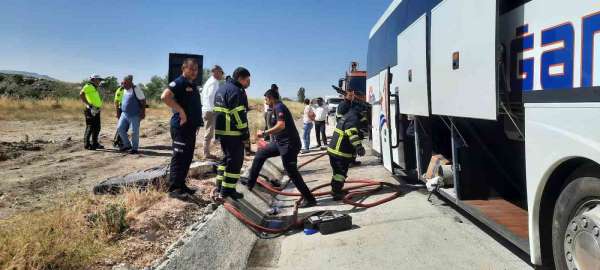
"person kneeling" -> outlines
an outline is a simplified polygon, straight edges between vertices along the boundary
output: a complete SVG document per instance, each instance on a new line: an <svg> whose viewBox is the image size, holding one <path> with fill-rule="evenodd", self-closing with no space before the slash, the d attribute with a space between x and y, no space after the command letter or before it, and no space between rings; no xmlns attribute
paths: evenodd
<svg viewBox="0 0 600 270"><path fill-rule="evenodd" d="M311 193L298 170L297 163L297 157L301 148L301 141L297 130L294 124L294 120L289 110L279 99L279 94L275 91L271 89L264 94L265 98L265 102L273 111L269 120L272 127L265 131L259 131L258 136L261 137L268 135L271 137L270 143L265 147L256 152L247 182L248 189L252 190L255 185L261 169L266 159L277 156L281 156L283 165L289 177L301 194L303 198L303 204L299 207L308 207L315 206L317 203L315 198Z"/></svg>

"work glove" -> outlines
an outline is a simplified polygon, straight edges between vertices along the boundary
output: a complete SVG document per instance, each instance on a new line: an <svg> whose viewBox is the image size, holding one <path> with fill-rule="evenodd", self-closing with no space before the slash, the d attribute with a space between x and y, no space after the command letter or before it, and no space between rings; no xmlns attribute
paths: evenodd
<svg viewBox="0 0 600 270"><path fill-rule="evenodd" d="M356 151L357 155L360 156L364 156L366 153L366 151L362 145L358 145L360 146L357 146Z"/></svg>

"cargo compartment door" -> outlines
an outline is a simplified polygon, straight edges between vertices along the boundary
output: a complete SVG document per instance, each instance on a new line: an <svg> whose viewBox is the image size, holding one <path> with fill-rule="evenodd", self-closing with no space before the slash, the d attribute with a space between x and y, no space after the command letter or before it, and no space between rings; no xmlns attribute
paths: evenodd
<svg viewBox="0 0 600 270"><path fill-rule="evenodd" d="M371 123L372 135L372 150L380 154L381 154L381 128L383 126L379 123L382 121L381 102L381 93L379 87L379 73L367 80L368 101L372 106Z"/></svg>
<svg viewBox="0 0 600 270"><path fill-rule="evenodd" d="M424 15L416 21L399 35L397 39L398 45L398 72L394 73L393 81L397 82L400 108L400 113L405 114L424 116L429 116L429 97L427 81L427 24L427 17Z"/></svg>
<svg viewBox="0 0 600 270"><path fill-rule="evenodd" d="M497 5L496 0L445 0L431 11L431 98L432 114L493 120L497 119L496 56L496 35Z"/></svg>

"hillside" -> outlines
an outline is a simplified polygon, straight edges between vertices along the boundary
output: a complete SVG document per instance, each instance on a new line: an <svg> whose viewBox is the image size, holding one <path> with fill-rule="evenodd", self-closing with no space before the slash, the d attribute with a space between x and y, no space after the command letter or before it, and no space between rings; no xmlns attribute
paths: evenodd
<svg viewBox="0 0 600 270"><path fill-rule="evenodd" d="M0 74L17 75L21 75L23 76L36 78L41 79L49 80L53 81L57 81L58 80L54 78L47 75L44 75L33 72L22 71L10 70L0 70Z"/></svg>
<svg viewBox="0 0 600 270"><path fill-rule="evenodd" d="M0 72L0 96L16 98L31 98L38 99L45 98L68 97L77 97L80 84L76 83L71 83L59 81L49 77L47 78L41 78L45 76L37 74L39 76L18 74L8 74Z"/></svg>

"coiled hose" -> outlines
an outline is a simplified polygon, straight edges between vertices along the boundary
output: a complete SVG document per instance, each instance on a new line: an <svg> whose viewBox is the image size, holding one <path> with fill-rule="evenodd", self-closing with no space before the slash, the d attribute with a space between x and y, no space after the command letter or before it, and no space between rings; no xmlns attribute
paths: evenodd
<svg viewBox="0 0 600 270"><path fill-rule="evenodd" d="M395 199L401 196L401 192L398 185L380 181L368 179L352 179L344 182L351 185L342 189L347 192L342 201L346 204L362 208L368 208L380 205ZM303 199L299 192L286 192L274 187L260 176L257 183L268 191L278 195L296 197L301 197L295 203L292 218L292 222L286 227L277 229L265 227L255 223L247 217L238 209L228 201L223 203L223 207L243 223L259 232L274 234L280 234L301 226L308 217L302 219L298 219L298 208ZM353 201L352 198L359 196L366 196L377 192L384 187L389 187L397 191L390 195L376 201L369 203L362 203ZM330 195L332 191L317 191L331 185L327 183L315 187L310 190L314 197L318 197ZM300 168L326 155L326 152L298 165ZM374 187L365 190L368 187Z"/></svg>

